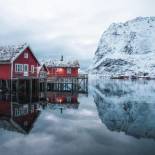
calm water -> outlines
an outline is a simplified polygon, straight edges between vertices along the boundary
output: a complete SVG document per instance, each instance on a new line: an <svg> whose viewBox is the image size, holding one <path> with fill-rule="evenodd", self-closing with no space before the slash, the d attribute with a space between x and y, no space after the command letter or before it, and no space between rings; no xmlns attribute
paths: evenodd
<svg viewBox="0 0 155 155"><path fill-rule="evenodd" d="M122 155L126 154L139 155L155 155L155 81L136 81L98 80L94 80L89 87L89 95L85 95L74 93L73 94L67 93L48 93L48 99L50 103L47 104L43 102L41 104L31 99L31 103L17 103L16 99L12 99L11 104L8 96L0 95L0 154L5 155L52 155L65 155L98 155L109 154Z"/></svg>

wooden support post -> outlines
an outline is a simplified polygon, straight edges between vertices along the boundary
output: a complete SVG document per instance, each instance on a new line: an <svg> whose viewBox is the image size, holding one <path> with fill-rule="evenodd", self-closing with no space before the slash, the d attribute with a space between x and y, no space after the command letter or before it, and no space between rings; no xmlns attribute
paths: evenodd
<svg viewBox="0 0 155 155"><path fill-rule="evenodd" d="M20 91L19 90L19 79L17 79L16 82L16 92Z"/></svg>
<svg viewBox="0 0 155 155"><path fill-rule="evenodd" d="M29 87L30 91L29 89L30 93L30 103L32 103L32 79L29 80L30 84Z"/></svg>

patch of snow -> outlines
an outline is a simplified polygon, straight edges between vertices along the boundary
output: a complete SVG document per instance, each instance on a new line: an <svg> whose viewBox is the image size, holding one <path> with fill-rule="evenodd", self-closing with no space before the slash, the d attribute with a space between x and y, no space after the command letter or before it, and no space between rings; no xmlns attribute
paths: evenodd
<svg viewBox="0 0 155 155"><path fill-rule="evenodd" d="M44 64L49 67L80 67L79 62L78 60L66 61L62 60L64 61L58 60L54 60L50 58L49 59L45 59L41 60L41 64Z"/></svg>
<svg viewBox="0 0 155 155"><path fill-rule="evenodd" d="M17 45L5 46L1 46L0 49L0 61L3 61L1 62L6 61L11 61L13 59L25 49L28 45L25 43L23 44Z"/></svg>

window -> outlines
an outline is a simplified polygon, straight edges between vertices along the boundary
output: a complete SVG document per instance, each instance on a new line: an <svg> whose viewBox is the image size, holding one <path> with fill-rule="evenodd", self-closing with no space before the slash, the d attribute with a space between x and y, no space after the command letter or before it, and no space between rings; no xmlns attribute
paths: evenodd
<svg viewBox="0 0 155 155"><path fill-rule="evenodd" d="M71 68L67 68L67 74L71 74Z"/></svg>
<svg viewBox="0 0 155 155"><path fill-rule="evenodd" d="M67 96L66 101L67 99L67 103L71 103L72 99L70 96Z"/></svg>
<svg viewBox="0 0 155 155"><path fill-rule="evenodd" d="M27 59L28 59L28 53L24 53L24 58Z"/></svg>
<svg viewBox="0 0 155 155"><path fill-rule="evenodd" d="M19 111L16 107L15 109L15 115L16 117L19 116Z"/></svg>
<svg viewBox="0 0 155 155"><path fill-rule="evenodd" d="M24 72L28 72L28 64L24 64Z"/></svg>
<svg viewBox="0 0 155 155"><path fill-rule="evenodd" d="M34 65L31 65L31 72L34 73Z"/></svg>
<svg viewBox="0 0 155 155"><path fill-rule="evenodd" d="M23 65L21 64L15 64L15 71L18 72L23 72Z"/></svg>

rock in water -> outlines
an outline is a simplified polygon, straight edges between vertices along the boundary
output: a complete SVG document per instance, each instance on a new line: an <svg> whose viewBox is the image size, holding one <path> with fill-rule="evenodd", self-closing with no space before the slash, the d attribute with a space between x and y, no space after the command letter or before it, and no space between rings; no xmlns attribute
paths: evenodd
<svg viewBox="0 0 155 155"><path fill-rule="evenodd" d="M95 58L94 56L92 67L91 65L90 70L92 73L96 73L101 74L106 76L129 75L129 76L134 75L143 76L155 76L155 17L138 17L138 18L128 21L124 23L115 23L110 26L103 34L100 40L99 45L95 53Z"/></svg>

